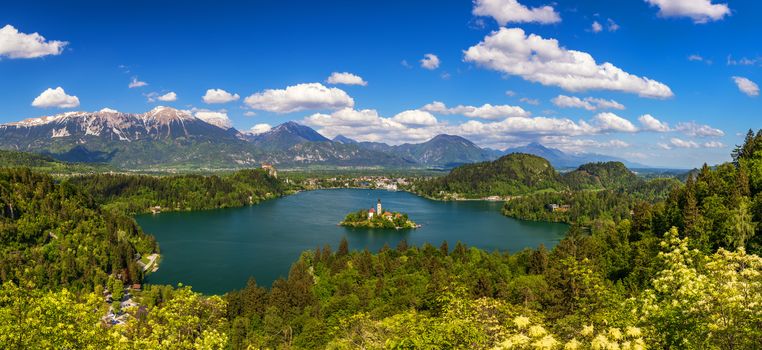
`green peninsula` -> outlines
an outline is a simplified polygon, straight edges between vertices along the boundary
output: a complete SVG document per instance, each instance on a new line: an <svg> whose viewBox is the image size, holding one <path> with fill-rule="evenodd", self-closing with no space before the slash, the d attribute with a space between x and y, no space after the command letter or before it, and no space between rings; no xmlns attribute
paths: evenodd
<svg viewBox="0 0 762 350"><path fill-rule="evenodd" d="M343 221L338 224L347 227L366 228L399 229L413 229L421 227L410 219L407 214L398 212L385 211L382 206L380 198L377 203L376 208L364 209L347 214Z"/></svg>

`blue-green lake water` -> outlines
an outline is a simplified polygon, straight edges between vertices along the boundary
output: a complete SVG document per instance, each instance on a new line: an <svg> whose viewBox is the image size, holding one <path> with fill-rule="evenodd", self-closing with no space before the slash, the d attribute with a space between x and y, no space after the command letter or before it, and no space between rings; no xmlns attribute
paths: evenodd
<svg viewBox="0 0 762 350"><path fill-rule="evenodd" d="M568 230L565 224L520 221L503 216L500 212L502 202L484 202L480 201L452 202L433 201L405 192L352 189L336 189L304 192L246 207L205 211L164 213L156 215L140 215L136 219L145 231L155 236L161 248L162 258L159 270L148 276L147 282L155 284L190 285L197 291L210 294L218 294L243 287L250 276L255 277L259 285L269 285L280 276L286 276L291 265L303 251L330 244L334 251L343 237L348 239L350 249L378 251L386 244L394 248L403 237L412 245L432 244L438 247L445 239L452 248L459 241L482 249L515 252L528 247L536 247L542 244L549 248L555 245ZM422 227L415 230L376 230L344 228L336 225L350 211L373 207L380 197L385 210L405 212Z"/></svg>

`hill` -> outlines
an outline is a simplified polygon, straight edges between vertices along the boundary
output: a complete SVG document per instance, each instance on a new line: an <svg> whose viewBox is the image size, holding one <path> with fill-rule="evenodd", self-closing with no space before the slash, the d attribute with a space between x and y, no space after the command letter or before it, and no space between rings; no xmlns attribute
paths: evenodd
<svg viewBox="0 0 762 350"><path fill-rule="evenodd" d="M629 187L641 180L621 162L595 162L581 165L578 169L562 175L563 181L572 189L616 188L617 187Z"/></svg>
<svg viewBox="0 0 762 350"><path fill-rule="evenodd" d="M478 198L492 196L509 196L526 194L542 190L560 190L565 188L562 178L547 160L533 155L517 153L512 153L494 161L465 165L455 168L448 175L417 184L417 190L428 196L437 197L446 194L456 194L469 198Z"/></svg>

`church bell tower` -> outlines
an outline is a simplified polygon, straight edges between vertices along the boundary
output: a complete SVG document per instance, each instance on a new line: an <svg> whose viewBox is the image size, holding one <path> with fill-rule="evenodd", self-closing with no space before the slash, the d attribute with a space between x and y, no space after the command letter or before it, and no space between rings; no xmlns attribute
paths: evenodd
<svg viewBox="0 0 762 350"><path fill-rule="evenodd" d="M377 214L380 215L383 213L382 208L381 200L379 199L378 198L377 207Z"/></svg>

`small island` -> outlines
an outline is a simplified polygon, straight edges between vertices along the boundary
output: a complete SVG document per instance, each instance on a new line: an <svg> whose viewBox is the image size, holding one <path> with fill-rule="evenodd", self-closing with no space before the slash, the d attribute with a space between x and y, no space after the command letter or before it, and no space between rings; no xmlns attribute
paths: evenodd
<svg viewBox="0 0 762 350"><path fill-rule="evenodd" d="M399 229L413 229L421 227L421 226L410 220L407 214L398 212L384 211L382 206L380 198L377 203L376 208L364 209L347 214L345 218L339 225L349 227L364 228Z"/></svg>

